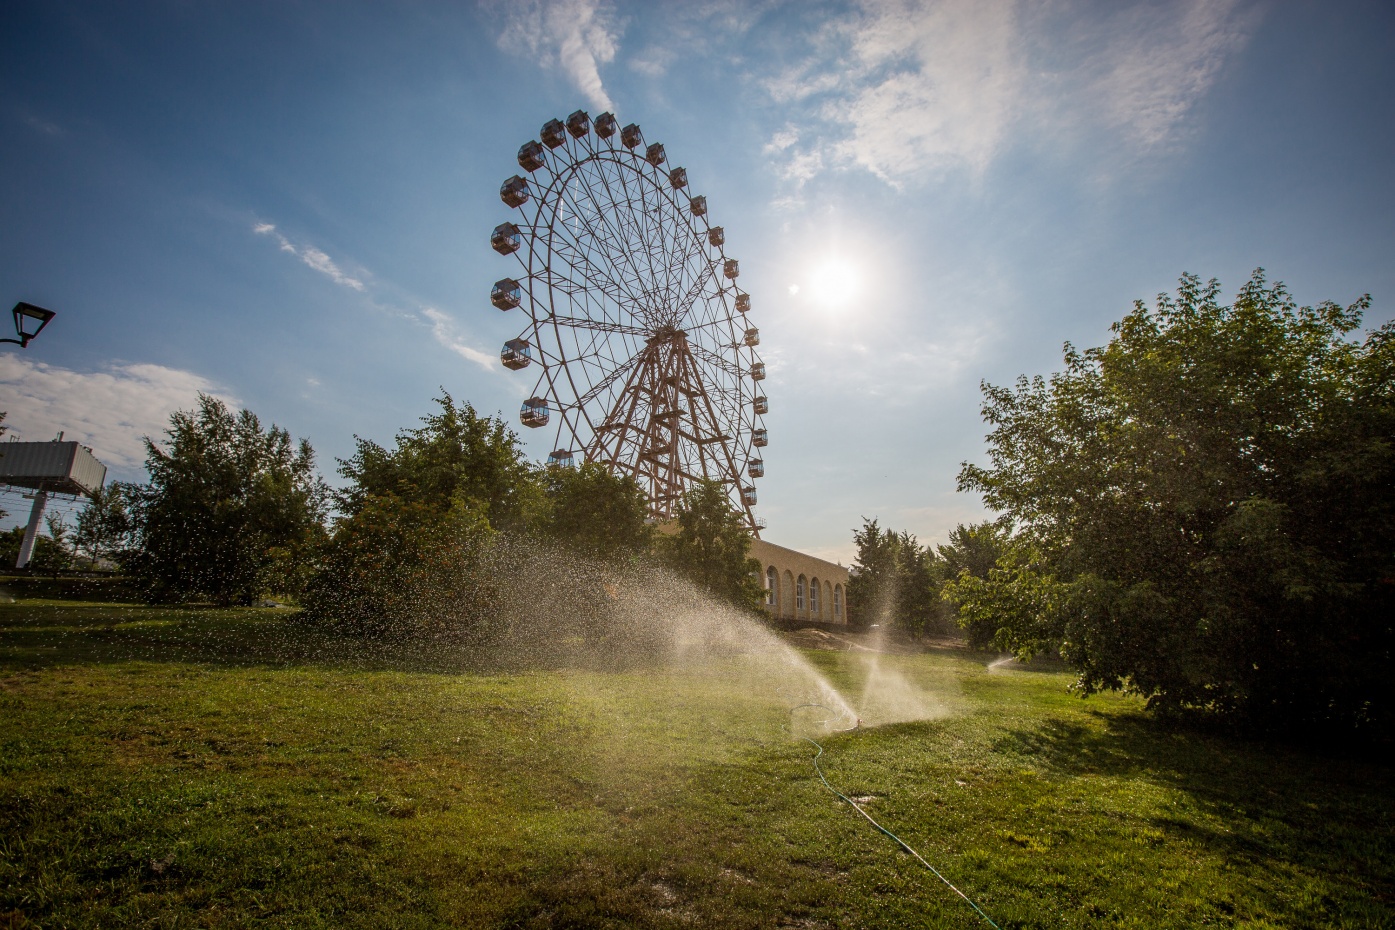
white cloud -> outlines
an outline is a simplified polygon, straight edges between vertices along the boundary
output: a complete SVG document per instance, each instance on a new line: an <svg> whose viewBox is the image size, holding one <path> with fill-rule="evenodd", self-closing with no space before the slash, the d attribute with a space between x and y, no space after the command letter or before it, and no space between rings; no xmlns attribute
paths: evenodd
<svg viewBox="0 0 1395 930"><path fill-rule="evenodd" d="M1186 113L1211 88L1228 57L1242 47L1255 25L1255 13L1240 6L1235 0L1189 0L1170 6L1134 6L1119 11L1105 25L1104 50L1086 67L1092 73L1092 96L1099 100L1104 117L1140 148L1149 149L1167 145L1179 134Z"/></svg>
<svg viewBox="0 0 1395 930"><path fill-rule="evenodd" d="M503 10L504 22L497 42L504 50L527 55L531 61L540 61L550 67L559 67L595 107L610 110L614 108L600 75L600 67L613 61L618 50L619 30L611 3L601 0L507 0L494 6ZM650 56L649 60L656 67L662 68L663 60Z"/></svg>
<svg viewBox="0 0 1395 930"><path fill-rule="evenodd" d="M0 389L5 397L0 403L6 410L7 439L12 436L31 441L49 440L62 430L66 439L84 442L112 472L134 477L141 469L145 458L142 436L160 439L175 409L192 409L200 392L218 395L233 407L239 402L197 373L151 364L111 364L101 371L83 372L37 362L14 353L0 354Z"/></svg>
<svg viewBox="0 0 1395 930"><path fill-rule="evenodd" d="M1009 146L1032 143L1091 127L1107 129L1140 153L1164 148L1186 133L1186 116L1211 87L1228 59L1244 44L1257 19L1243 0L1174 0L1168 3L1096 4L1075 0L1032 5L1015 0L862 0L855 12L823 21L811 33L795 37L812 51L763 82L774 101L803 109L800 134L789 127L773 136L765 152L781 159L776 171L798 187L829 167L860 166L896 186L911 178L965 171L977 177Z"/></svg>
<svg viewBox="0 0 1395 930"><path fill-rule="evenodd" d="M365 292L365 285L361 280L344 273L332 259L321 250L312 246L297 246L276 229L275 224L259 223L253 226L253 233L260 235L269 235L277 241L281 250L296 256L309 267L325 275L338 284L360 292Z"/></svg>
<svg viewBox="0 0 1395 930"><path fill-rule="evenodd" d="M791 127L787 127L777 132L771 137L771 141L763 148L763 153L768 155L781 153L799 141L799 133Z"/></svg>
<svg viewBox="0 0 1395 930"><path fill-rule="evenodd" d="M847 123L851 134L836 150L850 160L889 180L919 171L940 171L963 166L980 173L999 149L1020 108L1028 74L1015 4L949 0L932 4L910 0L869 0L852 42L852 64L863 80L855 93L831 106L832 114Z"/></svg>
<svg viewBox="0 0 1395 930"><path fill-rule="evenodd" d="M433 337L443 346L487 370L493 371L498 368L497 357L490 353L479 350L465 342L459 334L453 320L446 314L435 308L427 307L422 310L422 314L431 324Z"/></svg>

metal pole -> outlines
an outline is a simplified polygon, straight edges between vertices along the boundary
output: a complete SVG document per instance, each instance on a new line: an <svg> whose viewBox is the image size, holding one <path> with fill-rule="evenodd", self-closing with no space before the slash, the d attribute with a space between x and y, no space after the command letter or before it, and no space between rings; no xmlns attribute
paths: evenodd
<svg viewBox="0 0 1395 930"><path fill-rule="evenodd" d="M48 497L48 492L44 490L38 490L35 494L29 522L26 529L15 565L15 569L24 569L28 564L32 555L39 527Z"/></svg>

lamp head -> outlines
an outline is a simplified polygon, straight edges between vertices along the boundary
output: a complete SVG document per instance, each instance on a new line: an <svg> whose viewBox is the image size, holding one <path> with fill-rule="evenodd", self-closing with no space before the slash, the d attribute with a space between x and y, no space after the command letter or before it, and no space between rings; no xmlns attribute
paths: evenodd
<svg viewBox="0 0 1395 930"><path fill-rule="evenodd" d="M13 312L16 333L18 334L21 347L26 347L29 342L36 337L55 315L55 312L26 302L20 302L15 305Z"/></svg>

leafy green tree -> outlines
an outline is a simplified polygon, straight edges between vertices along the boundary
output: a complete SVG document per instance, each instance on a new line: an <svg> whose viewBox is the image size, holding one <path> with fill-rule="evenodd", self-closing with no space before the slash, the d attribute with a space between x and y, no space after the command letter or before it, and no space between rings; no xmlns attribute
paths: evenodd
<svg viewBox="0 0 1395 930"><path fill-rule="evenodd" d="M36 536L29 564L30 570L36 572L57 572L68 568L71 562L71 553L48 535L41 534ZM17 559L26 527L21 525L0 534L0 567L13 568Z"/></svg>
<svg viewBox="0 0 1395 930"><path fill-rule="evenodd" d="M358 439L354 456L340 462L339 472L349 483L334 495L338 510L345 515L354 515L373 498L389 495L437 509L448 509L463 500L480 510L493 530L524 530L538 509L541 490L513 432L498 418L479 415L469 403L458 404L446 391L434 400L441 411L422 418L421 427L401 431L391 452L369 440Z"/></svg>
<svg viewBox="0 0 1395 930"><path fill-rule="evenodd" d="M702 590L736 606L756 611L764 601L764 589L760 580L761 564L749 556L751 536L743 517L732 508L725 486L714 480L699 480L688 489L678 506L674 533L665 538L662 550L666 560L675 571L689 579Z"/></svg>
<svg viewBox="0 0 1395 930"><path fill-rule="evenodd" d="M248 603L265 594L279 557L301 558L320 541L327 490L315 471L313 450L305 439L293 444L289 432L274 425L266 430L249 409L233 414L220 399L201 394L196 409L173 413L164 446L146 438L148 483L141 491L135 518L138 536L137 548L127 568L153 601L209 599L221 604Z"/></svg>
<svg viewBox="0 0 1395 930"><path fill-rule="evenodd" d="M1395 326L1354 338L1370 300L1298 308L1285 289L1256 272L1230 306L1218 302L1219 284L1184 275L1175 298L1162 295L1151 310L1138 301L1105 347L1079 352L1067 345L1064 372L1002 388L985 385L984 417L991 425L988 466L964 465L960 489L979 492L1018 529L1016 553L957 592L961 608L976 617L998 616L1000 643L1024 654L1054 643L1079 670L1082 690L1128 688L1163 710L1202 709L1273 727L1346 725L1376 730L1390 726L1395 570Z"/></svg>
<svg viewBox="0 0 1395 930"><path fill-rule="evenodd" d="M85 507L79 512L73 535L74 551L95 566L103 561L121 565L129 555L134 543L135 524L133 503L140 501L141 486L125 482L114 481L93 493Z"/></svg>
<svg viewBox="0 0 1395 930"><path fill-rule="evenodd" d="M541 478L547 505L539 521L543 534L588 557L605 561L634 557L649 552L654 544L654 528L647 522L648 504L645 492L631 476L617 475L598 463L585 463L576 468L552 467L546 468Z"/></svg>
<svg viewBox="0 0 1395 930"><path fill-rule="evenodd" d="M945 606L964 631L971 648L985 649L992 645L998 630L997 616L971 616L958 612L954 593L957 589L953 584L962 575L978 579L986 579L991 571L1008 551L1010 544L1010 531L998 523L984 522L970 525L959 524L949 535L949 543L938 546L938 553L942 561L945 584L942 590Z"/></svg>
<svg viewBox="0 0 1395 930"><path fill-rule="evenodd" d="M340 513L304 598L309 618L372 635L406 636L424 632L459 632L477 629L490 614L494 600L487 556L499 530L521 531L540 521L547 510L543 492L514 435L500 419L478 415L470 404L458 404L445 392L435 400L441 411L423 418L421 427L401 431L392 450L360 438L354 456L340 462L340 473L348 483L334 496Z"/></svg>

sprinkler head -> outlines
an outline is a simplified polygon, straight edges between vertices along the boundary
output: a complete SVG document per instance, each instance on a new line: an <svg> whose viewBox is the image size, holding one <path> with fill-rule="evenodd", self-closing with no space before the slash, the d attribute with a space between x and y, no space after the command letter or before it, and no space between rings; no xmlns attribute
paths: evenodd
<svg viewBox="0 0 1395 930"><path fill-rule="evenodd" d="M856 720L855 729L861 729L863 724L862 720L859 716Z"/></svg>

